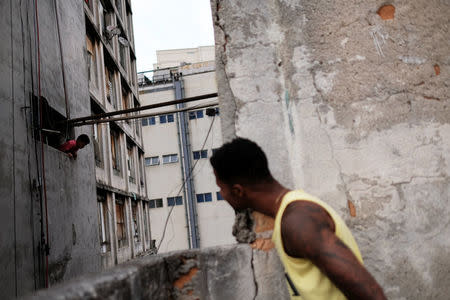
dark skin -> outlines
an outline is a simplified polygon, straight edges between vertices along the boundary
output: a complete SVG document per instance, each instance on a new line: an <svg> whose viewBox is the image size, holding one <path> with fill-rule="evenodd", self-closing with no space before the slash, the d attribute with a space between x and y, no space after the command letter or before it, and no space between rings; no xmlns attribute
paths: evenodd
<svg viewBox="0 0 450 300"><path fill-rule="evenodd" d="M340 290L348 299L386 299L381 287L358 260L352 252L335 234L335 225L329 214L320 205L300 199L287 206L281 220L281 234L285 251L289 256L308 259L322 271ZM289 191L275 180L271 179L262 183L252 184L229 184L221 181L215 172L217 185L220 187L222 195L235 210L250 208L274 218L280 206L280 198Z"/></svg>

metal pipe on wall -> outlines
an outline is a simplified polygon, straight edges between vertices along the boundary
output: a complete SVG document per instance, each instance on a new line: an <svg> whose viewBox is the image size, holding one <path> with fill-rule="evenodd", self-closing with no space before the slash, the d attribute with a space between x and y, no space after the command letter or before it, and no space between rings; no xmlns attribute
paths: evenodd
<svg viewBox="0 0 450 300"><path fill-rule="evenodd" d="M195 204L194 200L195 194L193 178L192 173L191 152L188 128L188 123L186 119L186 115L183 111L179 114L180 118L180 126L183 155L184 174L187 193L186 204L188 211L188 225L190 232L190 248L200 248L200 240L198 232L197 216ZM175 95L176 99L183 99L182 80L179 79L174 81L175 91ZM181 110L185 109L184 105L185 101L178 104Z"/></svg>

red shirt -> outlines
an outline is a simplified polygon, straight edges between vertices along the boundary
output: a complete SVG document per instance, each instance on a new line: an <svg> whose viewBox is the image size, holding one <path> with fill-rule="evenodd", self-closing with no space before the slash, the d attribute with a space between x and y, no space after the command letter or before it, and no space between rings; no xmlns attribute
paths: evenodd
<svg viewBox="0 0 450 300"><path fill-rule="evenodd" d="M66 153L70 153L75 157L79 149L76 143L76 140L70 140L65 143L59 146L59 150Z"/></svg>

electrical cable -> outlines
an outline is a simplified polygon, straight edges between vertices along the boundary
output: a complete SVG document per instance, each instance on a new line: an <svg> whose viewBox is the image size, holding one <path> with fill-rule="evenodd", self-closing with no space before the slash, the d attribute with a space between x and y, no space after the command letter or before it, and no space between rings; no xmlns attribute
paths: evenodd
<svg viewBox="0 0 450 300"><path fill-rule="evenodd" d="M157 253L158 253L164 239L169 219L173 210L175 206L176 205L172 206L166 218L164 227L160 242L157 248L156 254ZM197 160L194 164L189 173L188 177L184 179L178 192L177 191L177 195L178 197L180 193L186 183L190 179L193 174L193 172L199 160ZM205 139L201 148L201 152L204 148L214 124L215 118L215 116L214 116L208 131ZM187 155L191 155L189 154L184 154Z"/></svg>
<svg viewBox="0 0 450 300"><path fill-rule="evenodd" d="M62 77L64 94L66 110L66 118L70 120L70 108L68 104L68 98L66 84L66 80L64 62L64 57L62 47L61 35L60 31L59 18L57 2L57 0L54 0L54 6L56 18L57 32L59 44L59 48L61 61L61 65ZM68 136L69 126L67 122L66 125L65 140L67 140Z"/></svg>
<svg viewBox="0 0 450 300"><path fill-rule="evenodd" d="M44 144L42 131L43 119L43 115L42 111L43 105L43 100L41 97L41 88L40 55L40 45L39 26L38 5L37 0L35 0L36 27L37 49L37 53L38 67L37 65L38 73L38 85L39 107L40 131L41 154L42 176L43 189L44 197L45 215L46 235L46 242L44 245L45 249L45 263L46 267L45 274L45 287L48 288L49 284L49 263L48 259L49 253L49 237L48 214L48 203L46 187L45 164Z"/></svg>
<svg viewBox="0 0 450 300"><path fill-rule="evenodd" d="M33 192L33 188L31 176L31 156L30 135L32 133L28 118L32 114L27 112L26 108L31 110L31 97L28 98L30 103L27 107L26 98L27 93L26 89L27 87L26 76L27 72L26 70L25 47L25 28L22 13L23 10L22 5L24 1L20 0L20 12L22 36L23 66L23 78L24 80L23 84L24 100L24 104L23 108L25 111L26 138L27 142L27 156L28 172L28 176L30 195L31 202L30 203L30 223L32 243L33 266L33 270L34 288L37 289L38 287L36 277L36 264L35 260L36 256L35 241L34 210ZM26 18L27 25L30 50L31 74L30 78L31 84L31 89L34 93L33 67L32 58L32 48L29 18L28 14L29 8L27 1L26 8Z"/></svg>
<svg viewBox="0 0 450 300"><path fill-rule="evenodd" d="M40 244L44 239L44 229L43 214L42 216L43 210L43 197L41 189L42 187L42 182L40 174L40 167L38 145L38 140L36 128L33 126L34 144L34 148L36 167L36 172L39 191L38 196L39 194L39 208L40 214L39 212L40 217L39 221L40 225ZM38 76L37 72L38 58L36 54L33 61L31 65L32 73L31 80L32 78L32 85L33 89L32 92L34 97L35 90L34 79L35 71L36 69L36 77ZM34 34L34 53L38 52L38 46L36 35L37 37L36 15L34 14L33 24ZM43 267L41 258L38 261L38 269L40 274ZM30 101L32 108L39 103L33 103L30 98ZM39 255L41 255L41 251L43 250L43 246L38 249L40 250ZM31 45L31 33L30 35L30 47ZM34 0L33 4L34 3L38 0ZM30 51L30 58L32 55Z"/></svg>
<svg viewBox="0 0 450 300"><path fill-rule="evenodd" d="M18 292L18 288L17 283L18 280L17 275L17 242L16 219L16 194L15 187L16 189L15 174L15 113L15 102L14 79L14 51L13 28L13 5L12 0L10 0L10 26L11 32L10 36L11 48L11 86L12 100L11 104L12 112L12 162L13 176L12 181L13 211L13 218L14 250L14 281L15 295L17 296Z"/></svg>

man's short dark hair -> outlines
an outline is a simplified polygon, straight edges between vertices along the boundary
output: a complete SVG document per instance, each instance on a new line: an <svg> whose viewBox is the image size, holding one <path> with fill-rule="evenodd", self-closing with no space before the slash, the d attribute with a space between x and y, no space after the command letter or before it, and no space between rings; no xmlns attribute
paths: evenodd
<svg viewBox="0 0 450 300"><path fill-rule="evenodd" d="M77 137L77 141L83 142L86 146L87 145L91 142L90 141L89 137L85 134L82 134Z"/></svg>
<svg viewBox="0 0 450 300"><path fill-rule="evenodd" d="M226 143L214 153L210 160L211 163L219 179L224 182L229 184L238 183L243 183L252 184L271 181L273 178L268 168L268 162L265 154L261 148L256 143L244 138L236 138L228 143Z"/></svg>

